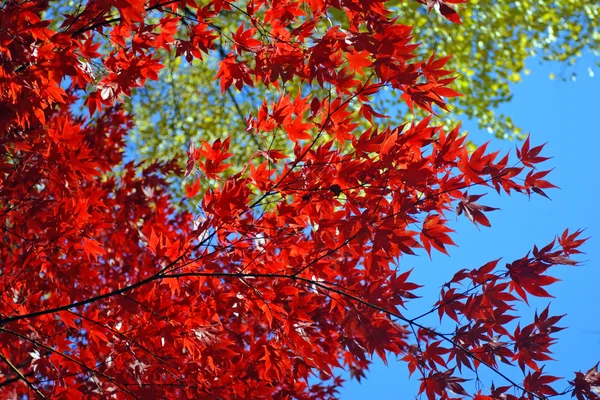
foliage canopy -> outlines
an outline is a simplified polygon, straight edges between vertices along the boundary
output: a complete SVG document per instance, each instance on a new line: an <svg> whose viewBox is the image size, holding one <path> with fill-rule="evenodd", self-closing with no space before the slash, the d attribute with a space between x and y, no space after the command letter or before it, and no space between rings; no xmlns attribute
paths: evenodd
<svg viewBox="0 0 600 400"><path fill-rule="evenodd" d="M554 186L547 179L542 149L526 140L513 155L488 152L486 144L469 153L458 128L448 130L431 121L434 108L447 108L446 98L456 97L448 56L420 55L411 26L399 23L383 1L322 0L265 2L120 0L101 2L92 0L61 16L48 8L48 1L4 1L0 7L0 227L4 233L0 250L0 391L5 398L263 398L332 399L343 382L336 368L347 368L355 379L363 377L372 356L398 355L421 381L420 390L428 399L466 397L477 399L539 399L561 394L596 400L600 377L596 366L574 374L562 390L558 378L544 373L562 316L551 314L549 307L533 316L516 313L514 305L533 297L549 297L557 265L578 266L574 258L586 240L581 231L565 232L519 259L502 265L497 259L477 268L460 270L442 289L430 312L457 325L450 333L428 326L406 309L418 290L402 260L419 249L448 254L454 233L447 225L447 214L456 212L477 225L491 226L486 214L496 209L480 202L486 192L543 196ZM123 103L123 97L161 77L160 70L180 71L172 53L198 63L219 63L216 76L221 94L250 87L261 96L235 137L266 144L233 167L230 137L192 142L184 160L147 163L126 162L125 138L135 126ZM395 125L374 99L385 89L428 116ZM481 390L464 383L482 367L492 370L500 383ZM463 0L433 0L426 4L454 23L460 20L453 7ZM169 192L170 177L185 175L187 199L180 199ZM235 14L249 20L229 36L217 24ZM345 28L330 22L327 11L343 8L349 23ZM511 379L502 371L520 369L523 379ZM193 212L181 202L194 202ZM217 50L222 60L210 58Z"/></svg>

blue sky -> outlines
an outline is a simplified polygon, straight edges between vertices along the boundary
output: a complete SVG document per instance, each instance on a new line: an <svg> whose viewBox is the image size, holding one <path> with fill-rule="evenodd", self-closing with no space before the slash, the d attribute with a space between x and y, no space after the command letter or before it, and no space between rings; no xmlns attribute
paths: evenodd
<svg viewBox="0 0 600 400"><path fill-rule="evenodd" d="M586 262L580 267L557 267L553 275L563 280L551 286L549 291L557 298L531 301L529 307L523 305L518 311L526 323L531 323L536 308L540 311L550 302L551 315L568 314L558 326L568 326L567 330L557 333L558 343L552 348L556 362L550 362L545 371L555 375L571 379L574 371L590 369L600 358L600 320L597 313L598 292L600 284L600 248L597 244L600 237L600 211L598 207L600 195L600 179L598 170L600 142L600 70L592 78L588 70L599 59L585 55L573 70L578 78L574 81L550 80L549 75L556 72L560 78L561 64L541 63L533 59L527 64L531 72L521 83L513 85L514 100L498 110L512 117L514 122L531 135L532 146L548 142L543 154L554 157L542 165L546 169L555 168L548 179L561 188L547 191L553 201L537 196L496 195L494 191L481 199L481 203L502 209L488 214L492 227L479 230L462 216L451 225L457 231L454 238L459 247L449 248L450 257L435 252L432 262L427 256L402 258L400 266L402 270L414 268L412 281L426 286L418 292L423 298L408 304L405 314L409 318L429 309L437 299L440 286L461 268L475 268L501 256L503 262L510 262L525 255L534 245L545 245L567 228L573 231L579 228L586 228L586 236L592 237L584 247L586 254L578 259ZM388 356L389 368L376 358L366 378L360 383L349 380L339 394L341 399L388 398L405 399L414 398L419 387L418 373L409 380L405 363ZM515 143L495 139L487 132L477 129L477 124L468 121L462 125L470 131L470 139L480 144L492 139L489 149L515 149ZM493 375L483 372L480 376L486 389ZM426 322L431 326L437 326L438 320L435 316ZM521 373L517 368L509 374L518 379ZM506 383L499 377L493 377L497 386ZM556 386L561 389L568 387L566 380ZM470 190L471 195L485 191ZM467 372L465 378L474 377Z"/></svg>

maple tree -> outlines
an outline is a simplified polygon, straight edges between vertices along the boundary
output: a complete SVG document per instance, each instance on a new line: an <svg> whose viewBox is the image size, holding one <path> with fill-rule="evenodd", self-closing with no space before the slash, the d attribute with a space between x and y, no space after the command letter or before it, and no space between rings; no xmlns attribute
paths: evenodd
<svg viewBox="0 0 600 400"><path fill-rule="evenodd" d="M406 307L419 288L399 261L421 248L446 254L454 241L445 216L455 210L477 225L490 226L486 213L496 209L479 203L486 190L546 196L548 170L537 169L547 158L527 139L512 156L487 151L486 144L469 153L458 128L447 131L431 123L430 117L394 127L370 100L385 88L399 93L408 106L432 113L457 93L449 87L456 77L444 67L450 58L419 55L409 26L399 24L382 1L252 1L248 2L125 0L85 3L53 24L41 18L49 2L7 0L0 7L0 147L0 224L3 234L0 250L0 390L5 398L280 398L333 399L343 381L336 373L341 366L360 380L374 354L385 360L389 353L400 357L421 380L420 392L428 398L541 399L563 394L582 399L599 399L600 375L596 366L575 373L564 390L558 378L543 372L563 316L552 315L549 307L531 317L515 314L515 303L550 295L554 266L577 266L583 231L565 231L551 242L502 267L497 259L478 268L460 270L442 289L439 300L426 315L411 316ZM216 76L222 91L249 86L277 91L275 100L266 100L246 119L246 135L280 136L294 143L292 152L266 146L242 166L230 166L230 139L190 144L184 171L180 171L176 160L148 165L124 162L124 138L133 125L121 99L157 76L163 61L155 49L175 50L178 57L201 60L214 49L218 37L229 44ZM222 13L240 13L251 21L229 36L211 22ZM455 8L465 0L419 1L455 23L461 22ZM484 368L492 370L498 379L486 390L466 386L468 373ZM169 192L169 177L185 171L187 199L175 199ZM423 316L435 313L457 325L451 334L422 324ZM330 8L346 12L349 28L326 24ZM321 91L287 91L291 84L319 87ZM522 370L522 380L513 380L503 370ZM195 213L178 205L183 201L194 203ZM97 76L91 66L101 64L104 74ZM370 127L358 129L365 119Z"/></svg>

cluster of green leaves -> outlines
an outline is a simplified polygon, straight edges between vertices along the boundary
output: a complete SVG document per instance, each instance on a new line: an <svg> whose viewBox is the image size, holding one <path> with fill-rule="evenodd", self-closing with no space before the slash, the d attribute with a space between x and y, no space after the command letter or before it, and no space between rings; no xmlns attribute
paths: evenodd
<svg viewBox="0 0 600 400"><path fill-rule="evenodd" d="M455 121L466 117L477 121L480 127L500 138L508 139L521 136L521 131L508 115L494 113L498 106L511 100L510 85L518 82L530 72L526 67L526 60L537 55L542 60L563 62L564 68L560 75L566 81L568 66L575 64L587 49L600 56L600 3L580 0L557 0L550 3L533 0L522 0L511 2L480 0L471 0L459 10L463 24L453 24L439 15L426 15L424 8L413 2L392 0L401 22L411 23L418 32L422 46L421 51L426 54L436 51L439 56L453 55L446 67L461 74L455 82L454 88L465 96L449 100ZM448 115L440 115L448 125L454 125L454 120L448 119Z"/></svg>
<svg viewBox="0 0 600 400"><path fill-rule="evenodd" d="M136 118L136 130L130 139L136 151L145 158L156 159L171 159L181 154L191 141L197 142L202 138L217 138L228 135L232 132L243 132L244 117L248 115L251 102L241 99L230 91L222 95L217 85L213 81L218 62L217 55L207 56L204 61L195 60L191 65L184 59L171 54L166 57L167 61L160 80L152 83L136 91L127 104L129 110ZM236 156L249 156L249 147L240 142L236 152Z"/></svg>

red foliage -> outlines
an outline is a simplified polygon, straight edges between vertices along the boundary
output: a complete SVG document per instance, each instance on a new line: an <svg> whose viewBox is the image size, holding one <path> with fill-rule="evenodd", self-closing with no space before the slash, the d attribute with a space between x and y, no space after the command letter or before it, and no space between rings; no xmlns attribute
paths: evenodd
<svg viewBox="0 0 600 400"><path fill-rule="evenodd" d="M8 0L0 5L0 227L4 233L0 250L0 390L3 398L43 397L62 398L334 398L343 380L335 375L341 366L358 379L365 375L371 355L395 354L421 375L421 391L431 400L474 392L458 373L490 367L505 385L474 394L477 399L545 398L560 391L552 387L557 378L543 373L561 316L550 316L548 307L531 322L513 314L515 304L529 295L549 297L553 266L578 264L570 258L586 240L567 231L550 244L500 268L497 260L477 269L459 271L443 290L431 312L409 319L401 311L419 287L395 266L399 257L421 248L447 253L454 240L444 216L454 208L476 224L491 225L484 213L496 209L475 203L482 195L468 195L470 186L491 187L498 191L545 194L547 171L537 171L542 145L530 149L529 140L516 152L520 166L508 166L508 155L499 160L483 146L470 155L457 128L448 133L426 120L407 126L391 127L376 123L386 116L369 101L385 86L400 92L409 106L445 108L444 98L458 95L447 86L454 80L444 68L447 58L418 61L410 27L397 24L381 0L252 1L246 5L219 0L205 2L140 0L90 1L65 16L56 32L41 16L49 2ZM248 85L280 91L278 102L266 102L247 120L248 134L280 134L295 142L293 155L281 149L265 149L235 175L223 179L230 140L190 146L186 171L188 197L196 199L206 178L215 186L199 199L202 216L181 210L169 194L167 177L183 173L174 161L145 167L123 163L124 136L133 127L119 100L148 79L157 79L161 65L155 49L171 49L191 60L215 49L219 37L228 42L217 76L223 91ZM570 381L574 397L595 399L600 380L596 366ZM245 22L229 36L211 22L219 13L237 13ZM432 312L458 323L454 333L442 333L419 322ZM460 21L453 5L465 1L421 1L456 23ZM332 7L344 9L351 24L347 31L328 24L326 12ZM292 78L314 87L312 94L292 99L283 89ZM499 368L516 362L524 372L522 382L510 380ZM373 124L366 132L356 132L361 116Z"/></svg>

